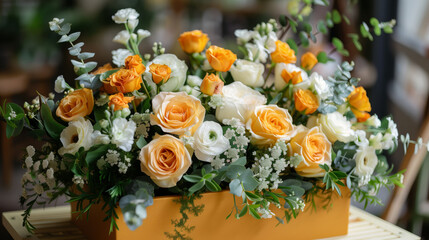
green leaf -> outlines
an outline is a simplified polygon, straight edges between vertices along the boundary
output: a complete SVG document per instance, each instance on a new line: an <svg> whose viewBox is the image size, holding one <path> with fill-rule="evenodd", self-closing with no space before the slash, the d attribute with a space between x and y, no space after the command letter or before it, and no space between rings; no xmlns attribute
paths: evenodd
<svg viewBox="0 0 429 240"><path fill-rule="evenodd" d="M299 34L299 37L301 41L302 46L307 47L309 46L309 42L307 33L303 31L302 30Z"/></svg>
<svg viewBox="0 0 429 240"><path fill-rule="evenodd" d="M230 165L234 165L245 166L245 165L247 161L246 157L242 157L238 159L230 164Z"/></svg>
<svg viewBox="0 0 429 240"><path fill-rule="evenodd" d="M73 42L79 37L81 33L80 32L76 32L69 35L69 40L67 41Z"/></svg>
<svg viewBox="0 0 429 240"><path fill-rule="evenodd" d="M236 165L229 165L227 169L226 176L230 179L235 179L245 171L246 171L246 168L244 166Z"/></svg>
<svg viewBox="0 0 429 240"><path fill-rule="evenodd" d="M209 191L216 192L221 191L221 187L214 181L213 180L209 180L205 182L206 186Z"/></svg>
<svg viewBox="0 0 429 240"><path fill-rule="evenodd" d="M281 15L279 18L279 23L284 27L288 25L287 17L285 15Z"/></svg>
<svg viewBox="0 0 429 240"><path fill-rule="evenodd" d="M277 104L281 99L283 95L283 92L281 92L277 94L269 103L270 104Z"/></svg>
<svg viewBox="0 0 429 240"><path fill-rule="evenodd" d="M389 34L393 33L393 30L391 26L387 25L386 24L383 28L384 33Z"/></svg>
<svg viewBox="0 0 429 240"><path fill-rule="evenodd" d="M317 25L317 27L318 31L322 33L323 34L327 34L328 32L328 31L325 24L323 20L320 20Z"/></svg>
<svg viewBox="0 0 429 240"><path fill-rule="evenodd" d="M201 176L193 175L184 175L183 177L186 181L194 183L200 182L202 178Z"/></svg>
<svg viewBox="0 0 429 240"><path fill-rule="evenodd" d="M110 146L111 145L100 145L97 147L92 147L93 150L90 150L86 155L85 160L89 166L91 164L102 157L108 150Z"/></svg>
<svg viewBox="0 0 429 240"><path fill-rule="evenodd" d="M236 179L232 180L229 184L230 192L235 195L239 197L241 197L241 196L243 192L243 188L242 188L240 180Z"/></svg>
<svg viewBox="0 0 429 240"><path fill-rule="evenodd" d="M326 63L328 62L330 58L328 56L326 52L322 51L317 54L317 59L319 63Z"/></svg>
<svg viewBox="0 0 429 240"><path fill-rule="evenodd" d="M199 182L195 184L190 188L189 189L189 193L192 194L204 187L205 183L206 182L203 181Z"/></svg>
<svg viewBox="0 0 429 240"><path fill-rule="evenodd" d="M370 21L370 23L373 27L374 33L378 36L382 35L381 34L381 30L379 21L375 18L371 18Z"/></svg>
<svg viewBox="0 0 429 240"><path fill-rule="evenodd" d="M237 216L242 217L247 213L249 208L247 204L246 204L239 214L239 215Z"/></svg>
<svg viewBox="0 0 429 240"><path fill-rule="evenodd" d="M339 12L337 11L339 10L334 9L332 12L332 19L335 24L337 24L341 22L341 16Z"/></svg>
<svg viewBox="0 0 429 240"><path fill-rule="evenodd" d="M245 193L248 199L253 202L257 202L263 200L263 198L251 192L247 191Z"/></svg>
<svg viewBox="0 0 429 240"><path fill-rule="evenodd" d="M61 124L59 123L53 118L52 113L50 109L47 104L42 103L40 112L43 123L47 132L51 137L55 139L59 139L61 133L65 127Z"/></svg>
<svg viewBox="0 0 429 240"><path fill-rule="evenodd" d="M255 218L257 219L261 219L260 215L258 213L254 208L250 207L249 210L250 210L250 214Z"/></svg>
<svg viewBox="0 0 429 240"><path fill-rule="evenodd" d="M304 31L308 33L311 33L312 32L312 28L311 24L307 23L304 23Z"/></svg>
<svg viewBox="0 0 429 240"><path fill-rule="evenodd" d="M259 183L253 176L253 172L251 169L247 169L240 175L239 179L242 181L244 189L247 191L253 191L259 184Z"/></svg>
<svg viewBox="0 0 429 240"><path fill-rule="evenodd" d="M106 79L111 75L116 72L120 70L118 69L113 69L115 70L110 70L105 72L101 74L100 75L100 80L102 81Z"/></svg>
<svg viewBox="0 0 429 240"><path fill-rule="evenodd" d="M291 38L289 38L286 42L293 51L294 49L295 54L299 53L298 52L298 47L295 41Z"/></svg>
<svg viewBox="0 0 429 240"><path fill-rule="evenodd" d="M140 137L136 143L137 147L140 149L141 149L148 144L147 143L147 142L143 136L140 136Z"/></svg>
<svg viewBox="0 0 429 240"><path fill-rule="evenodd" d="M360 30L362 37L367 38L371 41L373 41L373 37L369 31L369 29L368 25L364 22L363 22L360 27Z"/></svg>

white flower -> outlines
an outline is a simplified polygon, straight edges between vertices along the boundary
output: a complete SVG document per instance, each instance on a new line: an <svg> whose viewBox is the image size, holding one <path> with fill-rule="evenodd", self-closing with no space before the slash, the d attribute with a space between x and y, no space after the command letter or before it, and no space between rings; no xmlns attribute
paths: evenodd
<svg viewBox="0 0 429 240"><path fill-rule="evenodd" d="M37 183L34 187L34 191L39 195L41 195L44 191L44 189L42 185L38 184Z"/></svg>
<svg viewBox="0 0 429 240"><path fill-rule="evenodd" d="M263 64L240 59L235 62L235 64L231 66L230 72L234 80L234 81L238 81L241 82L246 85L252 87L260 87L264 85L264 80L263 76L264 70L265 69Z"/></svg>
<svg viewBox="0 0 429 240"><path fill-rule="evenodd" d="M369 139L369 145L374 148L374 149L379 150L383 149L383 143L382 145L383 137L382 133L378 133L375 135L371 135Z"/></svg>
<svg viewBox="0 0 429 240"><path fill-rule="evenodd" d="M54 177L54 172L53 168L50 168L46 171L46 175L48 179L53 179Z"/></svg>
<svg viewBox="0 0 429 240"><path fill-rule="evenodd" d="M363 130L356 130L355 133L355 139L354 143L358 146L361 147L368 146L369 144L369 142L367 138L366 137L366 132Z"/></svg>
<svg viewBox="0 0 429 240"><path fill-rule="evenodd" d="M125 64L125 60L128 56L132 56L133 55L129 50L125 49L117 49L112 51L112 60L115 65L119 67L124 66Z"/></svg>
<svg viewBox="0 0 429 240"><path fill-rule="evenodd" d="M180 88L180 92L184 92L195 97L197 97L201 95L200 89L197 87L193 87L186 85L185 85Z"/></svg>
<svg viewBox="0 0 429 240"><path fill-rule="evenodd" d="M374 114L364 122L366 125L375 127L376 128L380 127L381 126L381 122L376 114Z"/></svg>
<svg viewBox="0 0 429 240"><path fill-rule="evenodd" d="M234 34L237 38L237 44L242 45L246 43L251 40L254 34L254 32L246 29L238 29L236 30L235 30Z"/></svg>
<svg viewBox="0 0 429 240"><path fill-rule="evenodd" d="M374 171L375 167L377 166L378 160L376 153L374 148L369 146L370 147L360 147L357 151L354 157L356 162L356 166L355 171L356 175L360 177L371 176Z"/></svg>
<svg viewBox="0 0 429 240"><path fill-rule="evenodd" d="M120 31L113 39L113 42L115 42L126 45L128 42L130 38L130 35L128 31L124 30Z"/></svg>
<svg viewBox="0 0 429 240"><path fill-rule="evenodd" d="M127 152L129 152L131 149L134 142L134 133L136 129L136 125L134 121L127 121L126 119L122 118L116 118L113 122L112 130L112 134L113 136L111 142L117 146L119 148Z"/></svg>
<svg viewBox="0 0 429 240"><path fill-rule="evenodd" d="M26 149L28 157L32 158L35 154L35 148L31 145L30 145L26 147Z"/></svg>
<svg viewBox="0 0 429 240"><path fill-rule="evenodd" d="M92 134L93 132L93 127L90 121L83 118L79 118L78 120L70 122L68 126L63 130L60 136L60 139L63 146L58 151L59 155L64 155L65 153L74 154L82 147L87 151L93 144Z"/></svg>
<svg viewBox="0 0 429 240"><path fill-rule="evenodd" d="M268 35L268 37L265 43L266 48L270 54L271 53L274 52L276 48L275 42L278 40L277 36L275 32L270 32Z"/></svg>
<svg viewBox="0 0 429 240"><path fill-rule="evenodd" d="M200 87L203 80L198 76L194 75L189 75L187 79L187 84L192 87Z"/></svg>
<svg viewBox="0 0 429 240"><path fill-rule="evenodd" d="M25 160L26 167L29 169L33 166L33 161L31 157L27 157Z"/></svg>
<svg viewBox="0 0 429 240"><path fill-rule="evenodd" d="M398 132L396 123L390 118L392 117L387 117L388 123L388 128L386 132L391 134L394 139L397 139L398 137Z"/></svg>
<svg viewBox="0 0 429 240"><path fill-rule="evenodd" d="M140 41L150 36L152 34L149 31L141 29L140 29L136 31L138 32L137 33L139 41Z"/></svg>
<svg viewBox="0 0 429 240"><path fill-rule="evenodd" d="M352 129L352 125L345 116L338 112L335 112L327 114L320 114L318 121L324 134L328 137L329 141L333 143L338 140L342 142L347 143L355 140L355 133Z"/></svg>
<svg viewBox="0 0 429 240"><path fill-rule="evenodd" d="M137 11L131 8L127 8L125 9L121 9L116 12L115 15L112 16L112 20L114 20L114 22L118 24L125 23L128 21L126 20L134 20L138 18L139 17L139 13L137 13Z"/></svg>
<svg viewBox="0 0 429 240"><path fill-rule="evenodd" d="M225 104L223 104L223 100L222 96L218 94L213 94L215 95L212 95L208 104L210 107L215 109L219 107L221 107Z"/></svg>
<svg viewBox="0 0 429 240"><path fill-rule="evenodd" d="M253 111L255 107L261 105L266 104L267 100L262 94L246 86L240 82L235 82L230 84L223 87L222 91L223 95L222 98L223 106L216 109L216 117L219 122L223 122L223 120L228 119L237 118L242 124L246 123L249 116Z"/></svg>
<svg viewBox="0 0 429 240"><path fill-rule="evenodd" d="M94 131L92 136L94 143L94 145L103 144L105 145L110 143L110 140L108 135L104 134L103 135L100 131L96 130L97 131Z"/></svg>
<svg viewBox="0 0 429 240"><path fill-rule="evenodd" d="M139 22L139 20L137 19L129 19L127 24L129 29L132 31L134 31L134 30L137 26Z"/></svg>
<svg viewBox="0 0 429 240"><path fill-rule="evenodd" d="M36 161L33 165L33 170L37 172L38 170L39 172L40 165L40 161Z"/></svg>
<svg viewBox="0 0 429 240"><path fill-rule="evenodd" d="M265 63L267 60L268 54L266 51L265 47L261 44L257 43L256 44L250 43L246 43L245 46L248 52L248 55L249 59L253 61Z"/></svg>
<svg viewBox="0 0 429 240"><path fill-rule="evenodd" d="M277 63L275 69L274 73L275 79L275 89L278 91L280 91L285 88L287 84L286 83L282 77L281 75L283 70L285 70L289 72L290 73L295 72L299 72L301 73L301 77L304 83L308 81L308 74L302 69L298 67L293 64Z"/></svg>
<svg viewBox="0 0 429 240"><path fill-rule="evenodd" d="M165 92L170 92L179 91L184 84L186 80L186 75L188 68L185 62L179 59L173 54L162 54L153 59L153 61L147 65L145 74L145 78L153 84L154 84L152 80L151 74L149 71L151 63L159 64L163 64L168 66L171 70L170 79L169 77L168 81L161 86L161 90ZM153 87L156 89L156 86Z"/></svg>
<svg viewBox="0 0 429 240"><path fill-rule="evenodd" d="M59 75L55 81L55 89L54 87L55 92L60 93L64 92L68 87L69 89L69 86L65 81L64 77L61 75L60 77Z"/></svg>
<svg viewBox="0 0 429 240"><path fill-rule="evenodd" d="M198 159L202 161L211 162L214 157L221 154L227 150L230 146L228 139L223 136L223 131L221 125L215 122L211 121L204 121L201 125L197 130L194 135L194 143L193 147L195 151L195 155Z"/></svg>
<svg viewBox="0 0 429 240"><path fill-rule="evenodd" d="M46 159L45 158L42 162L42 168L45 169L48 167L49 163L50 162Z"/></svg>
<svg viewBox="0 0 429 240"><path fill-rule="evenodd" d="M331 89L323 78L322 76L315 72L313 72L310 77L311 88L315 91L320 98L320 99L324 100L331 96L332 96L332 91Z"/></svg>

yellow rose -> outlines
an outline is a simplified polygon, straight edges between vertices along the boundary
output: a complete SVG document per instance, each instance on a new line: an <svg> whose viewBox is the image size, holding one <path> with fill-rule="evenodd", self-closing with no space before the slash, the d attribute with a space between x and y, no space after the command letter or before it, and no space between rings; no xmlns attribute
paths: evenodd
<svg viewBox="0 0 429 240"><path fill-rule="evenodd" d="M74 121L81 117L84 117L92 113L94 105L94 100L93 93L91 89L84 88L82 89L76 90L66 96L61 100L59 105L56 111L56 115L66 122Z"/></svg>
<svg viewBox="0 0 429 240"><path fill-rule="evenodd" d="M161 83L163 81L164 81L163 83L166 83L170 77L171 72L171 68L168 66L164 64L158 64L152 63L149 67L149 71L152 75L152 80L157 84Z"/></svg>
<svg viewBox="0 0 429 240"><path fill-rule="evenodd" d="M290 63L294 63L296 62L296 58L294 50L291 49L288 44L279 40L275 41L276 47L275 51L271 53L271 58L273 62L278 63L283 63L287 64Z"/></svg>
<svg viewBox="0 0 429 240"><path fill-rule="evenodd" d="M152 102L153 110L153 114L151 114L150 119L151 124L160 126L164 132L178 135L182 135L188 132L192 135L198 128L204 120L205 113L205 109L201 104L200 100L183 92L161 92L153 98Z"/></svg>
<svg viewBox="0 0 429 240"><path fill-rule="evenodd" d="M354 91L348 96L348 100L352 111L359 122L363 122L367 120L370 116L367 112L371 112L371 107L366 91L363 87L358 87L354 89Z"/></svg>
<svg viewBox="0 0 429 240"><path fill-rule="evenodd" d="M330 166L331 162L331 144L330 142L320 129L319 127L314 127L310 129L300 126L297 134L293 137L288 146L289 150L288 152L289 156L293 156L297 155L302 156L302 161L295 168L296 172L300 175L306 177L320 177L324 176L325 171L319 167L319 164L326 164Z"/></svg>
<svg viewBox="0 0 429 240"><path fill-rule="evenodd" d="M281 76L283 80L287 83L292 82L292 84L296 84L301 82L303 81L302 78L301 73L300 71L296 71L290 72L285 69L283 69L281 73Z"/></svg>
<svg viewBox="0 0 429 240"><path fill-rule="evenodd" d="M114 70L113 69L110 63L108 63L104 65L103 66L96 69L95 71L91 72L91 74L95 75L104 73L105 72L110 70Z"/></svg>
<svg viewBox="0 0 429 240"><path fill-rule="evenodd" d="M306 70L311 70L318 62L317 58L316 57L313 53L309 52L307 52L301 56L301 66Z"/></svg>
<svg viewBox="0 0 429 240"><path fill-rule="evenodd" d="M228 71L237 58L236 54L233 53L229 50L219 47L213 45L208 48L206 52L206 57L209 63L213 69L217 71L224 72Z"/></svg>
<svg viewBox="0 0 429 240"><path fill-rule="evenodd" d="M187 53L191 54L192 53L199 53L203 51L209 39L206 34L199 30L195 30L193 31L185 32L181 34L178 40L182 49Z"/></svg>
<svg viewBox="0 0 429 240"><path fill-rule="evenodd" d="M214 94L218 94L222 93L222 89L224 85L224 83L219 77L214 74L206 74L206 75L203 80L200 87L201 92L207 95L211 96Z"/></svg>
<svg viewBox="0 0 429 240"><path fill-rule="evenodd" d="M135 99L133 98L135 97L125 97L123 93L119 93L114 95L109 96L109 108L113 103L114 107L114 111L121 110L124 108L129 108L128 104Z"/></svg>
<svg viewBox="0 0 429 240"><path fill-rule="evenodd" d="M141 149L139 156L141 171L148 175L159 187L166 188L174 187L191 165L192 163L191 157L183 142L180 140L170 135L162 135L154 138L151 142Z"/></svg>
<svg viewBox="0 0 429 240"><path fill-rule="evenodd" d="M125 68L130 70L134 70L136 73L140 75L144 73L146 69L146 68L142 62L142 60L140 56L138 55L134 55L132 56L128 56L125 60Z"/></svg>
<svg viewBox="0 0 429 240"><path fill-rule="evenodd" d="M262 146L275 144L277 140L289 141L295 133L295 127L292 118L286 109L280 108L276 105L262 105L256 107L249 118L246 124L246 128L250 131L251 135L251 143L257 145L262 145Z"/></svg>
<svg viewBox="0 0 429 240"><path fill-rule="evenodd" d="M311 114L315 112L318 108L319 106L319 102L317 98L310 90L305 90L299 89L294 93L295 107L300 112L305 110L305 114Z"/></svg>
<svg viewBox="0 0 429 240"><path fill-rule="evenodd" d="M138 74L132 70L126 69L120 69L120 70L116 72L109 76L106 80L109 81L111 87L115 87L116 88L118 92L126 93L131 92L135 90L139 90L140 89L143 82L140 74Z"/></svg>

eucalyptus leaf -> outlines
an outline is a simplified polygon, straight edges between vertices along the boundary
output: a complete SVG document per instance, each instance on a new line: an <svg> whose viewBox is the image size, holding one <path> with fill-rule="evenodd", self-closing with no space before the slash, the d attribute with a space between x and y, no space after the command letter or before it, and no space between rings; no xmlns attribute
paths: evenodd
<svg viewBox="0 0 429 240"><path fill-rule="evenodd" d="M235 179L231 181L229 185L230 191L233 194L239 197L241 197L243 193L244 192L242 187L241 184L240 180L236 179Z"/></svg>

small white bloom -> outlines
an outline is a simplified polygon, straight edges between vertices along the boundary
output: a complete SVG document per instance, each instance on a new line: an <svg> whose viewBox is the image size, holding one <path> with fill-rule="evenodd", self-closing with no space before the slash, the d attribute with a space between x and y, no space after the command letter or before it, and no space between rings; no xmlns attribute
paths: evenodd
<svg viewBox="0 0 429 240"><path fill-rule="evenodd" d="M134 30L137 26L139 22L139 20L137 19L129 19L127 24L129 29L132 31L134 31Z"/></svg>
<svg viewBox="0 0 429 240"><path fill-rule="evenodd" d="M246 85L252 87L259 87L263 86L265 82L264 81L263 75L265 68L263 64L239 59L231 67L230 72L234 80L234 81L238 81L241 82Z"/></svg>
<svg viewBox="0 0 429 240"><path fill-rule="evenodd" d="M49 163L50 162L46 159L45 158L42 162L42 168L45 169L48 167Z"/></svg>
<svg viewBox="0 0 429 240"><path fill-rule="evenodd" d="M202 161L211 162L214 157L221 154L227 150L230 146L228 139L223 136L223 131L221 125L215 122L211 121L204 121L201 125L197 130L194 135L194 145L195 155L198 159Z"/></svg>
<svg viewBox="0 0 429 240"><path fill-rule="evenodd" d="M127 121L126 119L122 118L117 118L113 121L112 132L112 137L113 135L111 142L114 144L119 148L127 152L129 152L131 149L134 142L134 133L136 129L136 125L134 121Z"/></svg>
<svg viewBox="0 0 429 240"><path fill-rule="evenodd" d="M69 122L69 125L61 132L60 139L63 146L58 151L59 155L63 155L66 153L75 154L82 146L86 150L93 146L93 140L92 136L93 132L93 127L90 121L83 118L79 118L78 120Z"/></svg>
<svg viewBox="0 0 429 240"><path fill-rule="evenodd" d="M53 168L49 168L46 172L46 175L48 179L53 179L54 177L54 169Z"/></svg>
<svg viewBox="0 0 429 240"><path fill-rule="evenodd" d="M221 107L225 104L223 104L223 100L222 95L218 94L213 94L215 95L212 95L208 104L211 108L215 109L219 107Z"/></svg>
<svg viewBox="0 0 429 240"><path fill-rule="evenodd" d="M398 138L398 131L396 123L390 118L392 117L387 117L388 122L388 126L387 133L391 133L393 138L396 139Z"/></svg>
<svg viewBox="0 0 429 240"><path fill-rule="evenodd" d="M264 63L267 61L268 55L268 54L265 48L261 42L257 42L256 44L250 43L246 43L245 46L248 52L248 56L251 61L259 62Z"/></svg>
<svg viewBox="0 0 429 240"><path fill-rule="evenodd" d="M39 171L40 165L40 161L36 161L33 165L33 170L37 172Z"/></svg>
<svg viewBox="0 0 429 240"><path fill-rule="evenodd" d="M141 29L140 29L138 30L137 31L138 39L141 40L142 40L150 36L152 34L149 31Z"/></svg>
<svg viewBox="0 0 429 240"><path fill-rule="evenodd" d="M112 51L112 60L115 65L119 67L124 66L125 64L125 60L128 56L132 56L133 55L129 50L125 49L117 49Z"/></svg>
<svg viewBox="0 0 429 240"><path fill-rule="evenodd" d="M364 122L367 125L372 126L376 128L380 127L381 126L381 122L376 114L374 114Z"/></svg>
<svg viewBox="0 0 429 240"><path fill-rule="evenodd" d="M35 148L31 145L30 145L26 147L26 149L28 157L32 158L35 154Z"/></svg>
<svg viewBox="0 0 429 240"><path fill-rule="evenodd" d="M40 183L42 183L42 184L46 182L46 177L42 174L38 174L37 177Z"/></svg>
<svg viewBox="0 0 429 240"><path fill-rule="evenodd" d="M212 165L214 169L219 169L225 165L225 163L224 159L223 159L218 156L217 156L212 160L211 165Z"/></svg>
<svg viewBox="0 0 429 240"><path fill-rule="evenodd" d="M367 138L366 137L366 132L363 130L356 130L355 133L355 139L354 143L358 146L361 147L368 146L369 144L369 142Z"/></svg>
<svg viewBox="0 0 429 240"><path fill-rule="evenodd" d="M126 45L128 42L130 38L130 35L128 31L124 30L120 31L113 39L113 42L115 42Z"/></svg>
<svg viewBox="0 0 429 240"><path fill-rule="evenodd" d="M324 100L331 96L332 96L332 91L331 89L323 78L322 76L315 72L313 72L310 77L311 87L317 94L320 99Z"/></svg>
<svg viewBox="0 0 429 240"><path fill-rule="evenodd" d="M371 176L378 162L378 159L374 148L369 146L370 147L360 147L357 151L354 157L356 162L355 174L359 176L360 177Z"/></svg>
<svg viewBox="0 0 429 240"><path fill-rule="evenodd" d="M110 140L108 135L104 134L103 135L100 131L96 130L97 131L94 131L92 136L94 143L94 145L103 144L105 145L110 143Z"/></svg>
<svg viewBox="0 0 429 240"><path fill-rule="evenodd" d="M34 187L34 191L39 195L43 194L44 190L43 186L39 184L36 184Z"/></svg>
<svg viewBox="0 0 429 240"><path fill-rule="evenodd" d="M379 150L383 149L383 145L382 143L383 139L383 135L380 133L375 134L377 135L371 135L369 139L369 145L374 148L374 149Z"/></svg>
<svg viewBox="0 0 429 240"><path fill-rule="evenodd" d="M25 162L27 169L30 169L33 165L33 161L31 157L27 157L25 160Z"/></svg>
<svg viewBox="0 0 429 240"><path fill-rule="evenodd" d="M189 75L187 79L187 84L192 87L200 87L203 80L198 76L194 75Z"/></svg>
<svg viewBox="0 0 429 240"><path fill-rule="evenodd" d="M97 162L97 166L100 170L103 169L103 168L106 163L105 159L103 158L105 157L101 157Z"/></svg>
<svg viewBox="0 0 429 240"><path fill-rule="evenodd" d="M139 17L139 13L134 9L130 8L125 8L127 9L121 9L116 12L115 15L112 16L112 20L114 20L114 22L118 24L125 23L128 21L126 20L134 20L138 18Z"/></svg>
<svg viewBox="0 0 429 240"><path fill-rule="evenodd" d="M60 77L59 75L55 81L55 89L54 87L55 92L60 93L64 92L68 87L69 89L69 86L65 81L64 77L61 75Z"/></svg>
<svg viewBox="0 0 429 240"><path fill-rule="evenodd" d="M238 29L236 30L235 30L234 34L237 38L237 44L242 45L246 43L251 40L253 36L255 33L246 29Z"/></svg>

